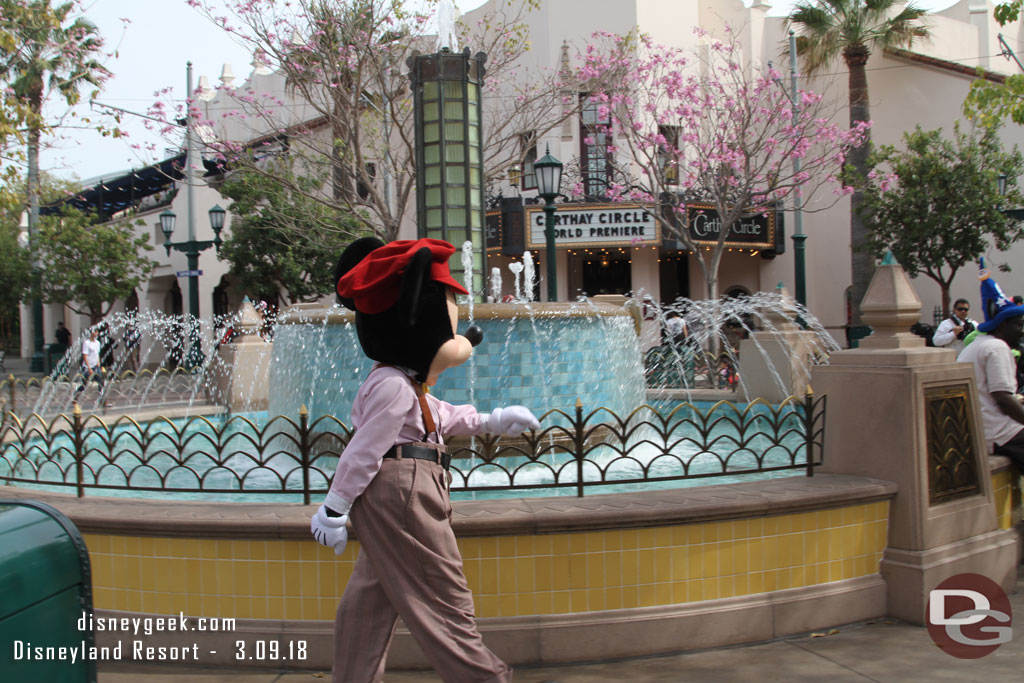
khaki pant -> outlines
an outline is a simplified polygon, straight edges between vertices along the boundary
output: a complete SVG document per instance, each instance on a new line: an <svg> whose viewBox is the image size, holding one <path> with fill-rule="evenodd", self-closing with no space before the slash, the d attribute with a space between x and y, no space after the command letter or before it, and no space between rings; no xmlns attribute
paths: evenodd
<svg viewBox="0 0 1024 683"><path fill-rule="evenodd" d="M484 645L476 626L471 595L462 568L462 561L451 526L451 509L446 484L447 475L440 465L419 459L384 459L379 473L356 501L350 515L362 547L336 616L333 677L334 683L366 683L382 681L386 654L399 615L440 677L448 683L509 682L512 678L510 668Z"/></svg>

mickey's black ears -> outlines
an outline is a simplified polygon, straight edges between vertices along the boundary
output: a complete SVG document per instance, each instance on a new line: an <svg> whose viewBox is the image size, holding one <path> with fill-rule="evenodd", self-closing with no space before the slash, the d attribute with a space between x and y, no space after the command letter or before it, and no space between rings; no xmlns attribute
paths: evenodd
<svg viewBox="0 0 1024 683"><path fill-rule="evenodd" d="M410 327L415 326L421 292L425 283L429 280L433 256L430 248L422 247L414 254L403 273L401 287L398 300L398 319Z"/></svg>
<svg viewBox="0 0 1024 683"><path fill-rule="evenodd" d="M369 253L378 248L384 246L384 242L373 236L358 239L348 246L341 255L335 267L334 274L335 291L338 302L346 308L352 311L356 310L354 300L337 294L337 285L339 280L354 267L366 257Z"/></svg>

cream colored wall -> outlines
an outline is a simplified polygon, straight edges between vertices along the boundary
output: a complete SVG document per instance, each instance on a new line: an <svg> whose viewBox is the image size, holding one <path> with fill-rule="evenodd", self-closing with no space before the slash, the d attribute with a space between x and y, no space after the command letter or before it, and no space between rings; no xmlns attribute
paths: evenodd
<svg viewBox="0 0 1024 683"><path fill-rule="evenodd" d="M677 2L662 0L637 0L636 6L637 25L657 43L668 45L683 46L691 43L693 39L692 27L698 25L701 8L697 2Z"/></svg>
<svg viewBox="0 0 1024 683"><path fill-rule="evenodd" d="M876 144L901 144L902 134L919 124L925 129L942 128L951 133L954 121L962 119L961 105L970 87L971 77L884 55L876 50L867 65L872 122L872 141ZM808 236L806 248L808 307L840 340L845 319L845 290L850 280L849 251L849 199L837 200L830 187L822 189L809 202L804 217L804 231ZM929 16L929 24L936 37L931 41L915 44L913 51L973 67L978 64L979 29L968 22L967 0L940 15ZM823 93L836 113L835 120L844 124L848 119L848 72L840 61L826 69L830 76L801 79L801 86ZM761 285L774 284L781 280L793 291L792 214L786 214L787 252L762 270ZM766 55L773 55L777 65L788 65L788 54L778 51L785 35L782 18L769 18L764 45ZM978 310L979 300L976 268L968 267L960 272L952 288L952 297L966 296ZM939 287L929 278L922 276L912 281L923 303L922 317L930 320L932 310L941 300ZM999 274L999 280L1005 291L1024 293L1024 267L1011 273ZM1002 133L1005 143L1024 145L1024 129L1008 125ZM1022 264L1024 248L1016 246L1007 254L992 253L995 259ZM992 60L991 67L1006 73L1013 64L1000 58ZM1019 35L1020 26L1011 26L1006 34Z"/></svg>
<svg viewBox="0 0 1024 683"><path fill-rule="evenodd" d="M657 294L660 290L659 275L658 250L647 247L634 247L630 249L632 264L632 288L634 292L644 291L651 294L653 298L658 299Z"/></svg>
<svg viewBox="0 0 1024 683"><path fill-rule="evenodd" d="M980 66L975 59L967 59L967 55L973 57L978 56L979 37L977 29L969 23L945 16L934 15L929 17L928 22L929 30L942 38L915 44L911 49L924 52L933 57L963 63L971 67ZM998 63L990 66L998 67Z"/></svg>

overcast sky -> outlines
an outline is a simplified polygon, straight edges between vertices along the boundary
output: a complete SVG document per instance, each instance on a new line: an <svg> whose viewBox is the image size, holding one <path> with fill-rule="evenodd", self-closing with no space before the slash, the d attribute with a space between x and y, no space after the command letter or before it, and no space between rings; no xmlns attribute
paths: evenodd
<svg viewBox="0 0 1024 683"><path fill-rule="evenodd" d="M175 97L183 98L186 90L186 61L193 61L194 87L200 75L206 75L214 86L218 83L223 63L230 63L239 82L249 74L252 56L183 0L84 0L86 15L99 29L107 43L106 50L117 53L105 62L113 75L98 98L101 102L142 113L157 99L154 92L173 85ZM148 164L163 158L165 142L141 125L141 120L126 115L121 122L129 137L118 140L103 138L94 131L65 128L61 138L53 141L53 148L43 151L42 169L61 177L86 179ZM918 4L929 9L941 9L954 4L955 0L919 0ZM784 15L793 4L793 0L775 0L770 15ZM455 0L462 12L483 5L483 0ZM88 104L78 107L79 116L89 116ZM156 151L147 150L148 145L156 145ZM55 115L64 109L52 108Z"/></svg>

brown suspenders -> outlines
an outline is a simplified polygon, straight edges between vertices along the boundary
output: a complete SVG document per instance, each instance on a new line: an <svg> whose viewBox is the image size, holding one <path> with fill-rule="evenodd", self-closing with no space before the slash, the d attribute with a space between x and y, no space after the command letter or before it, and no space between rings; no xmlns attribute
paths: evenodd
<svg viewBox="0 0 1024 683"><path fill-rule="evenodd" d="M427 390L425 386L413 380L414 387L420 407L425 426L425 430L424 442L429 434L436 433L439 441L441 437L437 432L437 428L430 411L426 396Z"/></svg>
<svg viewBox="0 0 1024 683"><path fill-rule="evenodd" d="M449 469L450 457L447 453L447 447L441 442L441 435L431 413L426 395L428 391L426 386L416 382L414 378L410 377L420 408L425 428L423 441L391 446L382 457L400 459L407 457L431 460L440 464L448 474L446 481L449 486L452 478ZM436 434L438 442L427 442L428 437L432 433Z"/></svg>

